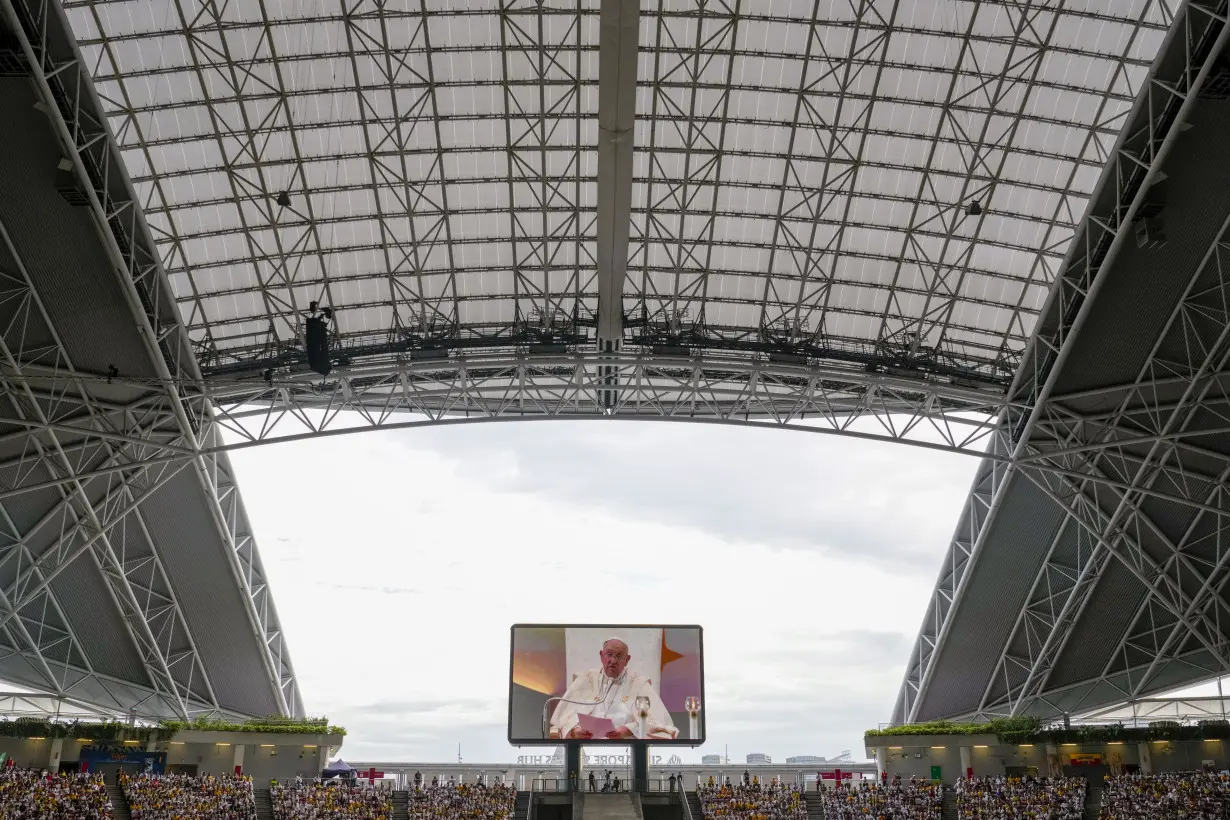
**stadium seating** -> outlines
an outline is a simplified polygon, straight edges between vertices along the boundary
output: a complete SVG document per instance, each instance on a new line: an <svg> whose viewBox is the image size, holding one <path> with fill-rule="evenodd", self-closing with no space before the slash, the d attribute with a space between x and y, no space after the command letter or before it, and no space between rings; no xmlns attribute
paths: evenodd
<svg viewBox="0 0 1230 820"><path fill-rule="evenodd" d="M1100 816L1103 820L1224 820L1230 816L1230 777L1221 774L1203 773L1177 773L1158 775L1131 775L1108 779L1102 797Z"/></svg>
<svg viewBox="0 0 1230 820"><path fill-rule="evenodd" d="M1017 817L1036 817L1051 820L1082 820L1087 787L1084 778L1037 778L987 777L960 781L956 786L958 816L963 820L1000 820Z"/></svg>
<svg viewBox="0 0 1230 820"><path fill-rule="evenodd" d="M807 811L801 792L795 786L765 785L705 785L697 790L705 820L805 820Z"/></svg>
<svg viewBox="0 0 1230 820"><path fill-rule="evenodd" d="M100 776L91 774L64 774L50 775L45 772L11 767L0 770L0 818L7 820L108 820L113 816L104 781Z"/></svg>
<svg viewBox="0 0 1230 820"><path fill-rule="evenodd" d="M431 786L411 793L408 811L410 820L511 820L516 800L516 789L500 784L486 786L479 784L462 784L453 786L443 785Z"/></svg>
<svg viewBox="0 0 1230 820"><path fill-rule="evenodd" d="M270 792L271 801L275 820L389 820L392 816L392 794L389 789L353 784L312 782L292 785L272 784Z"/></svg>
<svg viewBox="0 0 1230 820"><path fill-rule="evenodd" d="M891 818L895 820L936 820L941 816L942 794L941 789L927 782L896 782L887 784L862 783L821 791L825 820L866 820L870 818Z"/></svg>
<svg viewBox="0 0 1230 820"><path fill-rule="evenodd" d="M251 778L227 776L223 777L203 776L197 777L175 774L144 774L133 777L120 773L119 785L130 807L133 820L178 820L189 817L199 820L251 820L255 815L255 801Z"/></svg>

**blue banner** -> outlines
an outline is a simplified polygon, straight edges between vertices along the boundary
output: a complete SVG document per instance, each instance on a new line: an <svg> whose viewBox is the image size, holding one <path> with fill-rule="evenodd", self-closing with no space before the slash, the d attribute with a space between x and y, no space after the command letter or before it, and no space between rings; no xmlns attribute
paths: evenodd
<svg viewBox="0 0 1230 820"><path fill-rule="evenodd" d="M80 760L83 765L83 770L88 771L101 764L120 764L137 765L143 772L161 773L165 770L166 752L153 752L121 746L86 746L81 749Z"/></svg>

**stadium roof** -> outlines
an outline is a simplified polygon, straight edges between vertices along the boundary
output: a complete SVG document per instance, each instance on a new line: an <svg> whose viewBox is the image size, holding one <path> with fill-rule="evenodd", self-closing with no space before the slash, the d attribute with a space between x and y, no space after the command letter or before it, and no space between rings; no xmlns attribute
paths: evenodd
<svg viewBox="0 0 1230 820"><path fill-rule="evenodd" d="M1228 561L1223 536L1229 513L1230 443L1226 438L1230 271L1230 166L1223 139L1230 121L1230 25L1222 2L1184 4L1099 183L1010 391L1009 403L959 522L909 663L893 718L899 720L1026 713L1049 719L1171 690L1230 671Z"/></svg>
<svg viewBox="0 0 1230 820"><path fill-rule="evenodd" d="M986 2L600 0L447 0L200 3L193 0L67 0L65 5L109 116L205 373L251 373L291 361L302 346L302 317L314 301L334 309L339 346L364 363L425 346L511 346L530 329L554 328L572 345L595 345L600 338L642 348L676 330L689 347L725 351L776 340L839 361L903 357L980 383L1007 386L1079 218L1170 20L1167 4L1149 0L1083 3L1057 8Z"/></svg>
<svg viewBox="0 0 1230 820"><path fill-rule="evenodd" d="M779 423L990 454L970 503L1003 507L1002 470L1063 473L1055 459L1026 466L1016 432L1034 427L1041 403L1032 392L1041 349L1066 349L1069 296L1071 261L1088 203L1122 161L1123 134L1169 30L1188 28L1195 4L1154 0L1090 0L1048 6L979 0L403 0L295 0L219 3L190 0L65 0L61 9L30 0L0 0L40 90L89 72L98 94L50 100L50 119L68 121L94 105L111 127L75 151L108 150L120 161L145 220L124 233L101 197L91 201L119 250L148 260L137 282L150 330L175 366L167 376L122 379L190 406L182 440L153 438L138 460L145 467L206 458L225 466L220 426L258 443L352 427L388 427L454 418L597 416ZM950 555L941 584L907 679L909 712L929 685L961 580ZM304 321L316 306L329 309L332 372L323 380L309 371ZM81 49L45 59L45 31L68 23ZM277 692L293 684L288 660L270 673ZM167 328L161 299L175 301L183 327ZM275 618L253 617L258 633L279 635ZM98 188L96 165L73 168Z"/></svg>

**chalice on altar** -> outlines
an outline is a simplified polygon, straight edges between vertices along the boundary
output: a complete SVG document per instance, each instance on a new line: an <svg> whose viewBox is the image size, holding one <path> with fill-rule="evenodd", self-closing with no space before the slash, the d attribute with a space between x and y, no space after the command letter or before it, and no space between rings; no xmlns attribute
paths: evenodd
<svg viewBox="0 0 1230 820"><path fill-rule="evenodd" d="M648 736L648 721L650 705L650 698L642 695L636 697L634 703L638 717L638 737L645 738Z"/></svg>
<svg viewBox="0 0 1230 820"><path fill-rule="evenodd" d="M689 738L695 740L700 740L699 721L699 713L701 709L701 703L699 697L695 696L687 696L684 702L685 710L689 716Z"/></svg>

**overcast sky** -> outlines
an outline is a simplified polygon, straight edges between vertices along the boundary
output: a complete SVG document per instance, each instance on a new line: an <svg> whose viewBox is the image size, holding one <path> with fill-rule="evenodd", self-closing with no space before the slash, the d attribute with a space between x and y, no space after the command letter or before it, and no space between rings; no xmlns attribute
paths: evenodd
<svg viewBox="0 0 1230 820"><path fill-rule="evenodd" d="M498 424L361 434L239 451L232 455L309 711L348 727L342 756L351 760L456 761L458 743L466 762L510 762L518 753L505 742L509 626L515 622L700 623L705 630L708 744L683 756L686 761L711 753L832 756L846 748L862 758L861 732L888 719L914 635L976 466L976 459L899 445L796 432L678 424L592 421ZM302 479L317 475L327 491L305 495Z"/></svg>

